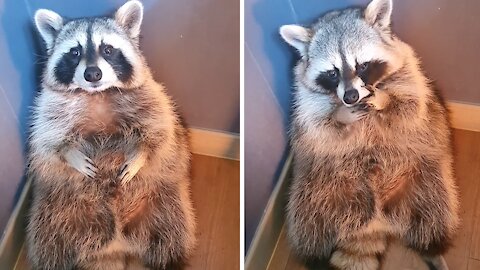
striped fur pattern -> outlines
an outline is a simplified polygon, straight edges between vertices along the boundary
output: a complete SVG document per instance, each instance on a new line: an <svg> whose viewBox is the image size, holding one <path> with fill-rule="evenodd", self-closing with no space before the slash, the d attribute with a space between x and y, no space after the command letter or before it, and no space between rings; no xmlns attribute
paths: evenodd
<svg viewBox="0 0 480 270"><path fill-rule="evenodd" d="M138 46L143 7L139 1L131 1L120 7L113 18L92 18L67 21L51 10L38 10L35 16L36 25L47 46L48 60L43 77L42 88L34 106L30 140L29 173L33 178L33 203L30 212L27 234L28 258L35 269L170 269L181 264L191 253L195 244L195 220L189 192L190 178L189 172L190 156L187 131L182 125L174 104L161 85L155 82ZM98 67L102 75L100 79L87 74L88 67Z"/></svg>
<svg viewBox="0 0 480 270"><path fill-rule="evenodd" d="M331 266L337 269L368 270L381 268L381 258L391 237L397 238L407 246L419 252L438 269L447 269L440 255L446 250L459 224L457 191L452 166L451 134L444 104L420 69L418 60L412 48L393 35L390 28L392 0L374 0L365 8L351 8L329 12L320 18L317 23L308 28L295 25L282 26L280 32L285 41L297 49L301 57L295 69L296 86L290 135L294 159L294 172L287 210L288 235L292 246L297 253L306 258L329 258ZM346 97L349 90L356 91L356 98Z"/></svg>

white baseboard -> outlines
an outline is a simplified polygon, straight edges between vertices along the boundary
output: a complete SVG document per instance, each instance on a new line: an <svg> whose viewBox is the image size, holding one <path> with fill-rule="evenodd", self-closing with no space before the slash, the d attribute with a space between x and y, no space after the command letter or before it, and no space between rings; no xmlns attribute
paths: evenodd
<svg viewBox="0 0 480 270"><path fill-rule="evenodd" d="M198 128L190 128L191 144L191 149L193 153L224 158L236 160L240 160L240 138L239 134L229 133Z"/></svg>
<svg viewBox="0 0 480 270"><path fill-rule="evenodd" d="M480 104L470 104L458 102L447 102L447 105L450 110L450 118L452 127L458 129L468 130L480 132Z"/></svg>

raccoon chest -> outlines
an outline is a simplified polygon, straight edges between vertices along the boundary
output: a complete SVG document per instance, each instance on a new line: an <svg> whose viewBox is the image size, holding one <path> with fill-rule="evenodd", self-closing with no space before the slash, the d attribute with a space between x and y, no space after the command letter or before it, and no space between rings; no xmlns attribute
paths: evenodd
<svg viewBox="0 0 480 270"><path fill-rule="evenodd" d="M107 135L116 133L118 127L117 118L117 114L113 103L110 97L99 94L88 96L85 108L83 108L84 116L79 126L80 133L86 137L98 134L105 134Z"/></svg>

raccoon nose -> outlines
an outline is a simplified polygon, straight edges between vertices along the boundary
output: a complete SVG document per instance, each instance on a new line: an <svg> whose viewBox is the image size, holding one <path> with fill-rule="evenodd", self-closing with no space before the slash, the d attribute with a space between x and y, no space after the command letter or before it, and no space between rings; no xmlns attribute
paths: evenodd
<svg viewBox="0 0 480 270"><path fill-rule="evenodd" d="M344 95L343 99L345 103L350 105L353 104L358 101L359 97L359 94L357 90L356 89L353 89L346 91Z"/></svg>
<svg viewBox="0 0 480 270"><path fill-rule="evenodd" d="M94 66L92 67L87 67L84 73L84 77L86 81L92 82L96 82L100 80L102 77L102 73L100 69L98 67Z"/></svg>

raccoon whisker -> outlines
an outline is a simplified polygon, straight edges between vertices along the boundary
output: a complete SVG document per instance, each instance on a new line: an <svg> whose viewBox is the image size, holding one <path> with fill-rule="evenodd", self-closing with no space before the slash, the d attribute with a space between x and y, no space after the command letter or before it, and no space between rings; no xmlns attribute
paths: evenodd
<svg viewBox="0 0 480 270"><path fill-rule="evenodd" d="M48 55L43 54L39 54L34 52L35 53L31 53L34 55L39 57L48 58Z"/></svg>
<svg viewBox="0 0 480 270"><path fill-rule="evenodd" d="M115 87L116 90L122 95L123 95L123 93L119 87Z"/></svg>
<svg viewBox="0 0 480 270"><path fill-rule="evenodd" d="M49 60L48 59L48 58L37 56L39 55L34 55L35 59Z"/></svg>
<svg viewBox="0 0 480 270"><path fill-rule="evenodd" d="M48 62L48 59L39 59L34 61L35 64L40 64L38 63L44 64Z"/></svg>
<svg viewBox="0 0 480 270"><path fill-rule="evenodd" d="M37 57L36 59L35 57L35 61L40 61L38 60L46 62L48 61L48 58Z"/></svg>
<svg viewBox="0 0 480 270"><path fill-rule="evenodd" d="M379 89L377 89L377 88L372 85L365 85L365 89L367 89L369 91L373 93L374 92Z"/></svg>

